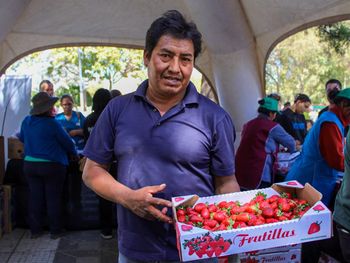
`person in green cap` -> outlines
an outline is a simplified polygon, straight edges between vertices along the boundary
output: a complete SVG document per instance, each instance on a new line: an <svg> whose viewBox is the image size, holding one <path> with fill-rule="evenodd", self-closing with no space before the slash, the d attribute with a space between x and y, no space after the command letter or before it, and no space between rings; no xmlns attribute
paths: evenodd
<svg viewBox="0 0 350 263"><path fill-rule="evenodd" d="M258 116L244 125L241 135L241 141L237 151L235 161L236 177L241 189L246 190L268 187L274 182L273 173L273 164L279 148L279 144L280 144L287 148L291 153L296 151L296 143L292 136L287 133L279 124L273 121L275 118L278 111L278 101L275 99L270 97L266 97L258 101L259 105L258 110Z"/></svg>

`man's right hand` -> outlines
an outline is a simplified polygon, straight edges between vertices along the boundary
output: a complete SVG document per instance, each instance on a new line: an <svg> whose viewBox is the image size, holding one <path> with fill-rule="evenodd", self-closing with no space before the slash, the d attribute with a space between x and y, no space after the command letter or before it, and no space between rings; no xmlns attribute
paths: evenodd
<svg viewBox="0 0 350 263"><path fill-rule="evenodd" d="M171 202L167 200L159 198L153 197L153 194L160 192L164 190L166 186L165 184L160 184L162 185L149 186L136 190L132 190L132 192L126 196L124 200L123 205L137 215L145 219L153 221L156 220L168 223L173 223L173 219L166 215L167 211L168 211L168 207L171 207ZM158 208L159 206L163 207L160 211Z"/></svg>

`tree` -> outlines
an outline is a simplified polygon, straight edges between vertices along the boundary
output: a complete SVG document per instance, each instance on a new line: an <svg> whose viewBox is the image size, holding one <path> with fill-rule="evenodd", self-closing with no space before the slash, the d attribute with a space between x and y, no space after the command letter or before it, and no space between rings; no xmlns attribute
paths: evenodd
<svg viewBox="0 0 350 263"><path fill-rule="evenodd" d="M320 25L317 29L317 33L320 39L320 41L324 42L338 54L343 55L346 53L346 49L349 47L350 39L350 24L349 20L344 22L340 22L332 24Z"/></svg>
<svg viewBox="0 0 350 263"><path fill-rule="evenodd" d="M277 92L281 95L284 102L289 101L293 102L294 96L298 93L304 93L309 95L314 104L326 104L326 99L324 88L325 82L330 78L337 78L342 81L346 81L346 74L348 66L349 56L340 56L328 48L326 44L320 40L315 27L296 34L279 43L271 53L267 61L266 68L266 93Z"/></svg>
<svg viewBox="0 0 350 263"><path fill-rule="evenodd" d="M81 47L82 54L81 58L82 66L82 75L85 83L92 80L97 81L107 80L109 84L110 91L113 87L121 78L130 76L141 79L145 78L143 62L142 61L142 51L140 50L110 47ZM52 49L50 65L47 71L48 75L56 81L62 78L65 78L67 83L73 85L79 83L78 52L78 47L67 47L67 48Z"/></svg>

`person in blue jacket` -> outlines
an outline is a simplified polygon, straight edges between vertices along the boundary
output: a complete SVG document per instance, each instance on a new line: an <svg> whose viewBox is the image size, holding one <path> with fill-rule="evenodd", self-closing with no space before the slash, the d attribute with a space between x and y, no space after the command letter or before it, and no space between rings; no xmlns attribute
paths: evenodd
<svg viewBox="0 0 350 263"><path fill-rule="evenodd" d="M77 153L73 142L68 134L51 114L55 103L59 98L50 96L45 92L40 92L32 98L33 107L29 115L22 121L19 138L24 144L24 160L23 171L29 186L29 224L32 238L37 238L43 234L45 207L48 216L51 238L55 239L61 236L63 232L62 211L62 196L66 170L70 156L76 157Z"/></svg>
<svg viewBox="0 0 350 263"><path fill-rule="evenodd" d="M334 195L334 191L339 174L344 171L344 127L348 125L350 120L350 88L346 88L338 93L334 100L335 105L330 105L329 110L323 113L317 120L309 132L305 140L300 156L295 162L286 177L286 180L298 180L301 184L309 183L323 194L322 202L331 208Z"/></svg>

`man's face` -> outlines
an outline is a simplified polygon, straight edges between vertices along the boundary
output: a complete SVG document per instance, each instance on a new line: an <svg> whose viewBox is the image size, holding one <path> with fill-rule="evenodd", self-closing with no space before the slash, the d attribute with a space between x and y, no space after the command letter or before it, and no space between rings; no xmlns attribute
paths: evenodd
<svg viewBox="0 0 350 263"><path fill-rule="evenodd" d="M311 104L312 103L308 102L297 101L296 104L295 111L300 114L304 114L303 113L308 111L311 105Z"/></svg>
<svg viewBox="0 0 350 263"><path fill-rule="evenodd" d="M168 35L163 35L158 42L151 54L144 52L144 63L148 68L149 88L153 96L164 99L176 97L178 95L183 95L190 80L194 64L194 49L193 42L188 39L178 39Z"/></svg>
<svg viewBox="0 0 350 263"><path fill-rule="evenodd" d="M49 96L53 96L54 94L54 89L52 84L44 83L40 86L41 91L46 92Z"/></svg>

